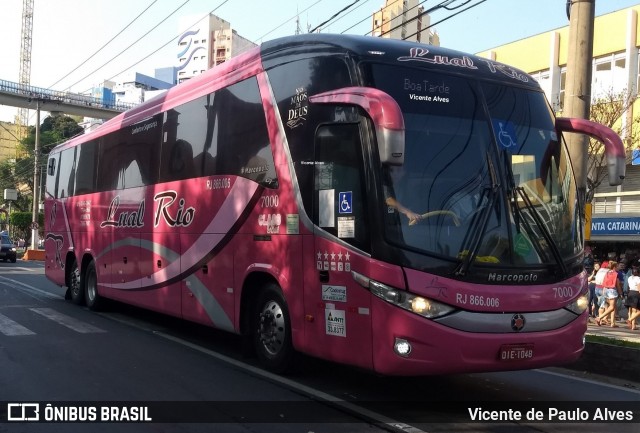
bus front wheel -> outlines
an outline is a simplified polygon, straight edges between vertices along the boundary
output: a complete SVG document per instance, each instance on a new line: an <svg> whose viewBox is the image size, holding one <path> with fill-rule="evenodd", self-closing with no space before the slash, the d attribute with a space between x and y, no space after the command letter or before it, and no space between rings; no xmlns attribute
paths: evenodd
<svg viewBox="0 0 640 433"><path fill-rule="evenodd" d="M269 370L276 373L283 373L291 366L294 352L292 342L291 333L290 318L287 305L281 290L276 284L270 284L263 289L258 297L256 307L254 343L257 355L262 364Z"/></svg>
<svg viewBox="0 0 640 433"><path fill-rule="evenodd" d="M85 301L87 306L90 310L97 311L99 310L102 304L102 297L98 294L97 285L97 274L94 260L88 264L85 274L85 278L83 280L84 291Z"/></svg>
<svg viewBox="0 0 640 433"><path fill-rule="evenodd" d="M84 292L82 288L81 281L81 277L80 270L78 266L77 261L74 260L70 269L69 280L69 284L68 289L70 298L73 303L77 305L81 305L84 300Z"/></svg>

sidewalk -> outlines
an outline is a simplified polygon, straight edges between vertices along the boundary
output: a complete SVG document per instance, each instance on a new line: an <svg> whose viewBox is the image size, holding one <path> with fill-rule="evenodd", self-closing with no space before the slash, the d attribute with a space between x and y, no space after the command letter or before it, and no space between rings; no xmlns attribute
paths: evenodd
<svg viewBox="0 0 640 433"><path fill-rule="evenodd" d="M633 331L628 328L626 321L623 320L616 323L617 328L613 328L608 325L597 326L595 323L588 323L587 335L592 335L634 342L640 344L640 323L636 325L637 329Z"/></svg>
<svg viewBox="0 0 640 433"><path fill-rule="evenodd" d="M637 362L640 358L640 348L619 346L602 342L593 342L587 341L582 356L575 362L564 367L574 370L614 377L622 380L640 383L640 369ZM589 323L586 334L587 336L595 336L628 341L633 343L640 344L640 326L635 331L631 331L624 320L615 323L619 326L614 328L606 325L598 326L594 323Z"/></svg>

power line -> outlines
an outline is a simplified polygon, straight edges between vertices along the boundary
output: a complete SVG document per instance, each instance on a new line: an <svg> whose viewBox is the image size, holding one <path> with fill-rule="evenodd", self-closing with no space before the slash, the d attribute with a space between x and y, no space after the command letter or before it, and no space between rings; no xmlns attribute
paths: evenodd
<svg viewBox="0 0 640 433"><path fill-rule="evenodd" d="M337 12L330 18L309 31L309 33L313 33L314 32L332 20L343 12L347 10L357 3L361 1L362 0L355 0L354 2Z"/></svg>
<svg viewBox="0 0 640 433"><path fill-rule="evenodd" d="M422 31L428 29L434 26L450 19L485 2L488 0L480 0L479 2L472 5L441 20L428 26L423 29L419 30ZM419 32L415 32L415 33L404 38L405 40L414 36ZM471 1L472 0L468 0L467 2L462 5L461 5L451 10L454 10L462 6L463 6Z"/></svg>
<svg viewBox="0 0 640 433"><path fill-rule="evenodd" d="M115 56L73 84L68 87L68 89L78 84L84 80L88 78L97 72L102 68L121 55L141 40L172 16L179 10L187 4L191 0L185 0L184 2L151 29L144 34L139 38Z"/></svg>
<svg viewBox="0 0 640 433"><path fill-rule="evenodd" d="M379 37L383 37L385 35L390 33L413 21L418 19L423 16L442 8L446 9L446 7L458 0L445 0L433 7L418 14L414 17L409 19L394 27L380 34ZM409 10L414 9L427 1L428 0L424 0ZM467 0L463 5L467 3L472 0ZM414 35L418 33L417 31Z"/></svg>
<svg viewBox="0 0 640 433"><path fill-rule="evenodd" d="M360 4L343 15L335 20L332 24L334 24L334 25L339 21L346 17L350 14L356 11L363 6L364 6L371 0L365 0L365 2ZM395 4L395 1L401 1L399 0L395 0L394 2ZM369 17L371 16L370 14Z"/></svg>
<svg viewBox="0 0 640 433"><path fill-rule="evenodd" d="M354 27L362 23L367 20L371 20L372 14L369 14L363 19L354 24L341 32L341 34L343 34ZM395 0L394 2L389 5L384 6L388 7L392 6L399 1L403 1L401 0ZM366 33L368 34L371 33L381 26L378 26L370 32ZM381 11L385 8L383 7L379 9Z"/></svg>
<svg viewBox="0 0 640 433"><path fill-rule="evenodd" d="M261 41L264 37L277 30L289 22L293 19L299 16L300 14L305 12L311 8L324 0L317 0L316 2L312 4L302 11L297 13L292 17L288 19L279 25L263 35L260 38L256 39Z"/></svg>
<svg viewBox="0 0 640 433"><path fill-rule="evenodd" d="M114 40L128 28L144 14L148 10L157 2L157 0L153 0L147 7L113 37L101 47L69 72L57 81L47 88L53 88L57 84L66 78L78 69L84 65ZM69 85L68 89L71 87Z"/></svg>
<svg viewBox="0 0 640 433"><path fill-rule="evenodd" d="M142 58L128 67L109 78L106 80L110 80L130 69L137 65L159 51L168 45L176 39L181 36L183 32L180 32L164 44L146 56ZM197 21L192 24L189 28L194 26L203 19L210 15L229 1L230 0L225 0Z"/></svg>

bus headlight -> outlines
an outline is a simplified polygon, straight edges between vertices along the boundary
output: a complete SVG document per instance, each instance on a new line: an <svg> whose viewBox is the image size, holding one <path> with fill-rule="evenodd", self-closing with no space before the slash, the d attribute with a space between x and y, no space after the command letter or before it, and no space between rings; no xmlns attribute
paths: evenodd
<svg viewBox="0 0 640 433"><path fill-rule="evenodd" d="M578 315L584 312L588 307L588 294L584 294L579 297L564 307L567 309Z"/></svg>
<svg viewBox="0 0 640 433"><path fill-rule="evenodd" d="M409 293L386 285L373 280L368 280L368 286L372 294L392 304L414 313L430 319L436 318L452 312L454 308L448 305L426 298Z"/></svg>

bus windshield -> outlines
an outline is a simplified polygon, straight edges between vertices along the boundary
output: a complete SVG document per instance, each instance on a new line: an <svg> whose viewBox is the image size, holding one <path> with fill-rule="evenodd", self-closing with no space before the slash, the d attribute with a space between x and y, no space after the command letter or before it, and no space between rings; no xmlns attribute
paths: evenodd
<svg viewBox="0 0 640 433"><path fill-rule="evenodd" d="M385 235L388 241L402 248L438 256L483 263L527 265L563 265L563 260L580 253L582 241L578 213L576 189L566 148L555 132L553 115L542 92L471 80L427 71L375 64L372 69L375 86L393 96L403 111L406 131L404 165L383 165L382 188L385 199Z"/></svg>

